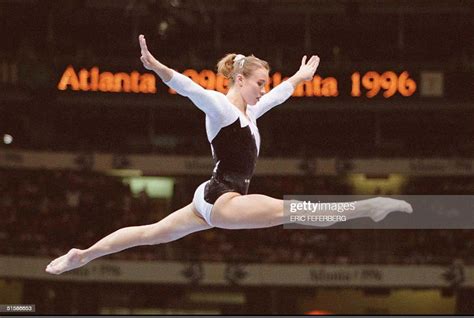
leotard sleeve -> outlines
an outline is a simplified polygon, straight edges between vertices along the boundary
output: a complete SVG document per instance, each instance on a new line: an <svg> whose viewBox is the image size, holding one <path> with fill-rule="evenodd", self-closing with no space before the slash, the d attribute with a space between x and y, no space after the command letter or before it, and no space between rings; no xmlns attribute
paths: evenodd
<svg viewBox="0 0 474 318"><path fill-rule="evenodd" d="M225 117L228 112L225 108L225 105L219 101L217 94L213 91L204 89L203 87L193 81L188 77L173 70L173 76L169 81L164 83L173 89L179 94L188 98L201 110L208 116L214 119L220 119Z"/></svg>
<svg viewBox="0 0 474 318"><path fill-rule="evenodd" d="M292 84L288 81L284 81L268 92L267 94L263 95L261 99L252 107L255 114L256 118L258 118L274 107L284 102L293 94L294 88Z"/></svg>

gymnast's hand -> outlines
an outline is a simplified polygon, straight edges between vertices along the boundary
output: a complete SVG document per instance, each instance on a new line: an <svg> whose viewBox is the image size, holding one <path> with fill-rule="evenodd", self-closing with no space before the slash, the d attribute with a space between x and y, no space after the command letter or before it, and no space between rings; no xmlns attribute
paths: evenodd
<svg viewBox="0 0 474 318"><path fill-rule="evenodd" d="M143 64L146 69L154 71L163 81L168 82L172 77L172 70L161 63L151 54L147 47L146 41L144 35L139 35L139 42L141 50L141 56L140 58Z"/></svg>
<svg viewBox="0 0 474 318"><path fill-rule="evenodd" d="M146 41L144 35L140 35L139 38L139 42L141 50L141 56L140 58L143 63L144 67L149 70L153 70L157 67L159 63L157 59L151 54L147 47Z"/></svg>
<svg viewBox="0 0 474 318"><path fill-rule="evenodd" d="M303 56L300 68L297 72L296 75L300 77L302 81L308 81L312 80L315 73L319 65L320 59L317 55L313 55L306 64L307 55Z"/></svg>
<svg viewBox="0 0 474 318"><path fill-rule="evenodd" d="M301 65L298 71L291 77L288 80L296 89L297 85L304 81L308 81L312 80L315 73L319 65L320 59L317 55L313 55L309 60L310 61L306 62L307 56L305 55L302 59Z"/></svg>

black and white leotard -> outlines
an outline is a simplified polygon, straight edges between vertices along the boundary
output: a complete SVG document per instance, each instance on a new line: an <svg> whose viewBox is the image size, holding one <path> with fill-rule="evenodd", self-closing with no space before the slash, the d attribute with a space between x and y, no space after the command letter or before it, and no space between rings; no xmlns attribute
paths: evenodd
<svg viewBox="0 0 474 318"><path fill-rule="evenodd" d="M246 115L232 105L225 95L219 92L205 89L186 76L174 71L173 76L166 84L179 94L190 98L193 103L206 114L206 130L208 139L211 145L211 149L215 165L211 179L203 183L196 191L193 201L198 211L211 226L210 215L212 206L221 195L228 192L236 192L243 195L247 194L250 181L253 175L260 147L260 135L255 121L270 109L286 101L292 94L294 89L292 84L285 81L266 94L253 106L248 106Z"/></svg>

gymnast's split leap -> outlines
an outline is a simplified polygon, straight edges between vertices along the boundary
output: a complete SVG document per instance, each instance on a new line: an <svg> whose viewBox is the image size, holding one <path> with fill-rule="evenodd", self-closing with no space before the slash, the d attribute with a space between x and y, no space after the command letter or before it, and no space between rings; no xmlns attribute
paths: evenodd
<svg viewBox="0 0 474 318"><path fill-rule="evenodd" d="M176 211L154 224L121 228L100 240L89 248L83 250L74 248L64 255L52 261L46 268L46 273L59 274L80 267L97 258L136 246L161 244L177 240L191 233L216 227L226 229L246 229L271 227L289 223L289 218L284 215L284 201L260 194L247 194L250 181L254 172L260 146L260 137L256 120L274 107L286 101L300 82L312 80L320 61L319 56L303 57L298 72L265 94L265 86L269 78L269 66L267 62L254 56L228 54L218 62L218 73L229 79L229 92L225 95L216 91L206 90L187 77L167 67L157 60L148 50L144 36L140 34L141 60L145 68L155 72L165 83L179 94L187 97L201 110L206 114L206 130L215 164L211 178L196 189L193 200L190 204ZM392 211L412 212L412 206L405 201L388 198L379 197L355 202L355 210L344 213L347 219L369 217L376 221L380 221ZM324 215L333 211L318 211Z"/></svg>

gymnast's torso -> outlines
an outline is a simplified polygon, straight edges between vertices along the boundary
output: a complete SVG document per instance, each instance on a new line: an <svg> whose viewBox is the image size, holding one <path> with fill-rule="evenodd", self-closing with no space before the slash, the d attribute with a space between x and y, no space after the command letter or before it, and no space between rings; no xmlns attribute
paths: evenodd
<svg viewBox="0 0 474 318"><path fill-rule="evenodd" d="M207 183L204 190L204 198L207 203L212 204L223 194L229 192L236 192L243 195L247 194L250 182L254 172L260 147L260 137L256 122L258 118L271 108L282 103L290 97L293 92L292 83L284 82L273 89L262 97L256 105L248 106L245 114L236 107L232 105L225 95L219 92L204 89L187 77L174 71L173 76L166 84L177 91L181 95L190 98L196 106L206 113L206 131L215 164L211 179Z"/></svg>
<svg viewBox="0 0 474 318"><path fill-rule="evenodd" d="M259 151L260 138L255 119L251 111L247 111L247 117L235 107L230 104L229 112L235 112L235 120L230 124L220 128L217 134L210 143L215 166L210 180L205 189L205 201L212 204L223 194L227 192L236 192L243 195L248 193L249 184L254 172ZM212 124L210 119L206 117L206 123Z"/></svg>

